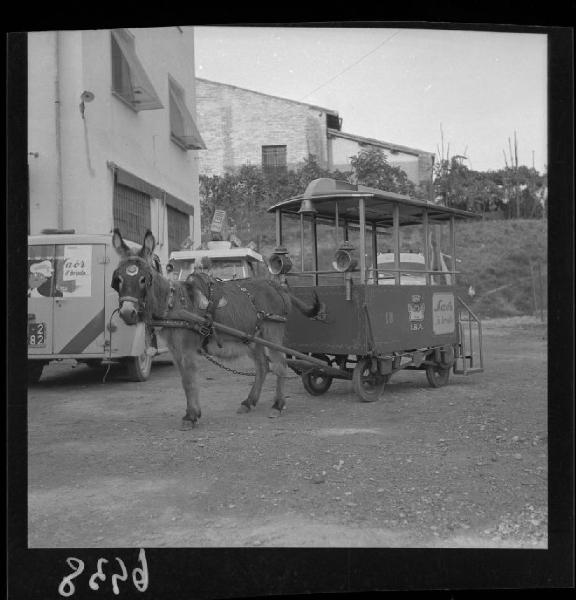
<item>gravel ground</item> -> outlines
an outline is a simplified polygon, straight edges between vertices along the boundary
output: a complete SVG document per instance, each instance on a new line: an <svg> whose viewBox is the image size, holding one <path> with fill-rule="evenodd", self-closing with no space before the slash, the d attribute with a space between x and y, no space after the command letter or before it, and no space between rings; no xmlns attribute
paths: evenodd
<svg viewBox="0 0 576 600"><path fill-rule="evenodd" d="M237 415L235 410L250 388L250 378L229 374L203 360L201 375L202 424L191 432L178 429L185 405L177 369L168 362L157 362L148 383L132 383L111 372L102 384L103 372L63 363L48 366L39 384L30 387L28 396L29 540L30 547L212 547L226 546L327 547L480 547L547 548L547 334L545 325L528 316L484 321L485 373L453 377L447 387L432 389L421 371L395 374L378 403L359 403L348 382L336 381L325 396L309 397L296 375L287 382L287 410L276 420L267 418L273 392L273 377L266 382L260 405L249 415ZM237 361L234 368L250 368L249 363Z"/></svg>

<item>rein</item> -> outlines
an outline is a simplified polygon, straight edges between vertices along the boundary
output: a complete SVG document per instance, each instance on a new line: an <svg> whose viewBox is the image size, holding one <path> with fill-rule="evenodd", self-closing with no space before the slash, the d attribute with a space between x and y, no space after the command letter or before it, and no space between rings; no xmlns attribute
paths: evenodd
<svg viewBox="0 0 576 600"><path fill-rule="evenodd" d="M163 318L161 319L153 319L148 322L151 327L174 328L183 328L188 329L200 334L203 337L208 338L213 332L213 327L206 319L204 324L200 322L182 319L177 319ZM203 319L198 315L193 315L199 319Z"/></svg>

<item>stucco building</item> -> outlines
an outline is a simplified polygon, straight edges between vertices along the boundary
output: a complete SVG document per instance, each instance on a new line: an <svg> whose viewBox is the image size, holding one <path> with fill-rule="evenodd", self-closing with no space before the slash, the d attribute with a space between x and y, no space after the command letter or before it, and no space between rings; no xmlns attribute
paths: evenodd
<svg viewBox="0 0 576 600"><path fill-rule="evenodd" d="M350 171L350 157L357 155L362 147L373 146L381 148L391 165L399 166L406 172L409 179L417 185L430 183L432 179L433 153L383 141L342 132L342 119L337 111L319 106L273 96L227 84L196 78L196 93L200 132L208 149L199 155L199 170L201 174L214 175L232 171L245 164L260 165L266 168L292 168L310 155L314 155L319 165L330 170Z"/></svg>
<svg viewBox="0 0 576 600"><path fill-rule="evenodd" d="M48 228L73 229L78 233L107 233L118 226L126 239L141 242L146 228L152 229L158 242L157 251L162 260L188 236L200 240L200 219L197 152L205 147L195 123L194 35L192 27L162 27L158 28L73 31L32 32L28 34L28 114L29 232L34 235Z"/></svg>

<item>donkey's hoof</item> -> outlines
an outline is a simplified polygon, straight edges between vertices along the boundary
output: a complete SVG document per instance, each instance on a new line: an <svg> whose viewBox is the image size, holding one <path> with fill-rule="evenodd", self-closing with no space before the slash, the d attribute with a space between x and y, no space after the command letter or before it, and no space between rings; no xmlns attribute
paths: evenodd
<svg viewBox="0 0 576 600"><path fill-rule="evenodd" d="M276 418L280 416L282 411L281 410L276 408L272 408L269 413L268 416L270 418Z"/></svg>
<svg viewBox="0 0 576 600"><path fill-rule="evenodd" d="M193 421L189 419L182 419L181 424L180 430L183 431L187 431L193 429L194 429L197 424L197 420Z"/></svg>
<svg viewBox="0 0 576 600"><path fill-rule="evenodd" d="M237 410L237 414L244 414L249 413L251 409L250 406L249 406L245 404L243 402Z"/></svg>

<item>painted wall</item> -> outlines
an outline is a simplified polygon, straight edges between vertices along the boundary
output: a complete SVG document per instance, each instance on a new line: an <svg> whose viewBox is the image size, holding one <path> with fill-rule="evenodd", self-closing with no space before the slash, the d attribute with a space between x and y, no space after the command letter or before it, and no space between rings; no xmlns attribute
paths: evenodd
<svg viewBox="0 0 576 600"><path fill-rule="evenodd" d="M287 167L292 168L312 154L316 156L319 163L325 166L327 162L326 112L319 108L297 102L198 78L196 82L197 95L198 127L207 147L199 156L199 172L208 175L222 174L246 164L262 166L262 145L287 145Z"/></svg>
<svg viewBox="0 0 576 600"><path fill-rule="evenodd" d="M163 104L163 109L136 112L111 93L111 35L109 30L29 33L29 91L28 102L29 120L28 149L39 157L29 156L31 234L38 233L45 227L58 227L58 199L59 195L56 100L59 92L60 120L63 228L73 228L79 233L107 233L113 228L113 174L107 163L111 162L192 205L196 214L190 226L195 240L200 240L200 218L197 151L182 149L170 139L168 74L184 88L188 108L195 117L194 41L192 27L129 29L134 36L136 52ZM163 262L167 259L167 235L165 209L160 201L152 200L152 228L159 243L158 252ZM80 111L80 97L84 89L92 92L96 98L85 106L84 120Z"/></svg>

